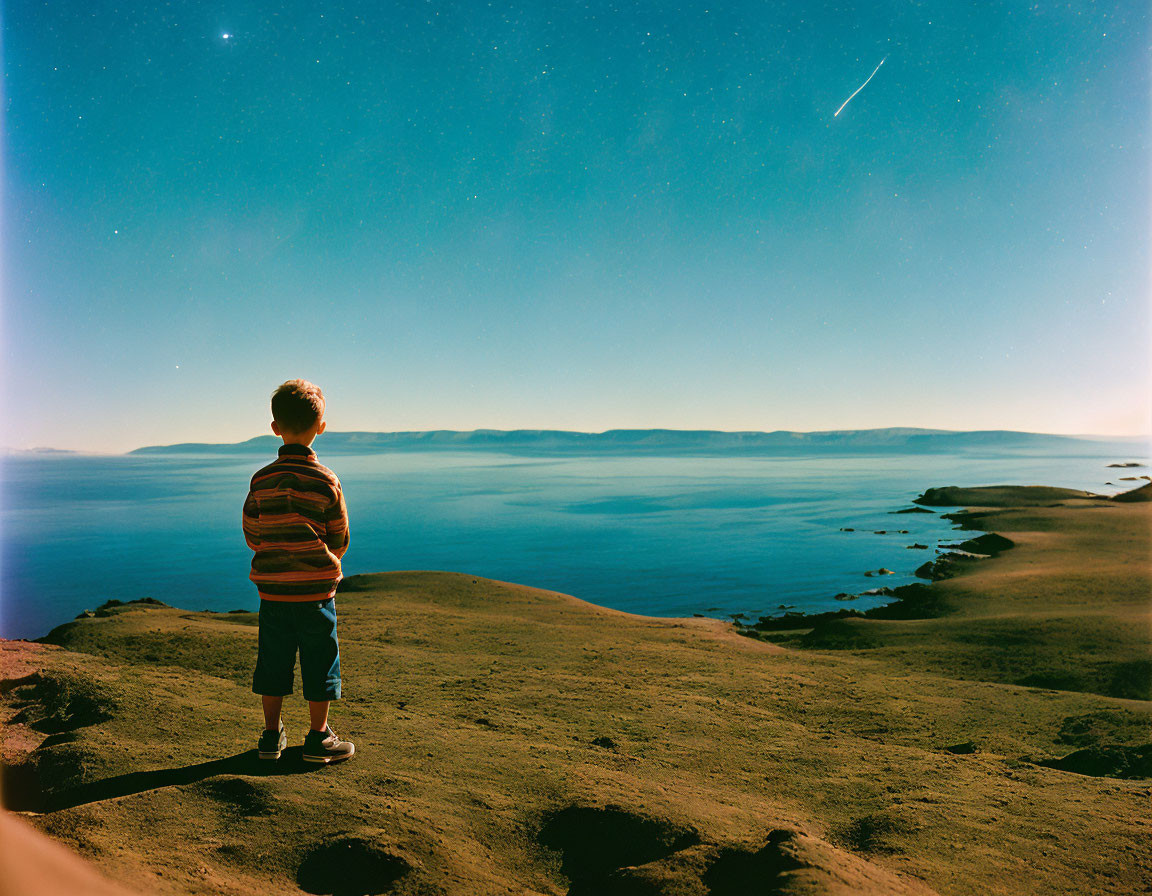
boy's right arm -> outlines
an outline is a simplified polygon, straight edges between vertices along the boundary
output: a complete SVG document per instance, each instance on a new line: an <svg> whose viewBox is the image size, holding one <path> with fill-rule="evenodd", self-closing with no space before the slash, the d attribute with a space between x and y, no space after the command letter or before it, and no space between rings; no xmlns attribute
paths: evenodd
<svg viewBox="0 0 1152 896"><path fill-rule="evenodd" d="M246 542L249 548L255 551L259 545L259 507L253 495L250 491L243 506L243 529Z"/></svg>

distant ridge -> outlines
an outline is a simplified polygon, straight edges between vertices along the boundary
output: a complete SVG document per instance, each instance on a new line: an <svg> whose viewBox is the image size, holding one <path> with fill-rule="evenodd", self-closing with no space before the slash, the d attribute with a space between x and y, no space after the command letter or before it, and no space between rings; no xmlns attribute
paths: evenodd
<svg viewBox="0 0 1152 896"><path fill-rule="evenodd" d="M956 431L899 427L894 428L808 432L778 431L774 432L653 429L613 430L597 433L556 430L500 430L388 432L329 432L317 438L316 448L326 454L339 454L432 451L492 451L521 454L555 454L744 455L770 455L824 451L859 452L927 453L988 450L1003 451L1067 450L1118 444L1112 440L999 430L985 431ZM137 448L128 454L273 454L281 440L268 434L232 444L190 443Z"/></svg>

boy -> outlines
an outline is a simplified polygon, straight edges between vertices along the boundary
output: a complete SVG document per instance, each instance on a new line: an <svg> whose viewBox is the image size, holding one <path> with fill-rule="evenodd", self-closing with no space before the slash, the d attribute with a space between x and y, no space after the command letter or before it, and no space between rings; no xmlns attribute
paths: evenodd
<svg viewBox="0 0 1152 896"><path fill-rule="evenodd" d="M324 396L318 386L301 379L284 382L271 396L272 431L283 439L277 460L255 473L243 510L243 529L248 546L254 551L250 579L256 584L260 597L257 661L253 681L253 692L262 695L265 728L258 745L259 759L278 759L288 743L281 715L283 697L292 692L296 653L299 649L303 695L309 704L311 728L304 741L303 759L324 764L351 758L355 745L339 738L328 725L329 702L340 698L341 682L334 593L342 575L340 561L349 543L347 513L340 483L333 471L318 463L310 443L326 429Z"/></svg>

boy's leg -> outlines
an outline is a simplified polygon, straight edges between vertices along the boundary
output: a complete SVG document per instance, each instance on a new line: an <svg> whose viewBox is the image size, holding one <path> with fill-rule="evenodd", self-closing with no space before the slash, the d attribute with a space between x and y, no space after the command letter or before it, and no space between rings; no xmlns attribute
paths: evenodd
<svg viewBox="0 0 1152 896"><path fill-rule="evenodd" d="M276 602L262 600L259 613L258 630L258 650L257 661L253 676L253 691L261 696L264 709L265 725L268 730L277 730L283 697L292 692L297 647L287 606Z"/></svg>
<svg viewBox="0 0 1152 896"><path fill-rule="evenodd" d="M302 755L306 762L330 763L346 760L355 753L354 745L337 737L327 726L327 714L330 702L341 697L339 650L337 637L335 603L332 598L312 605L299 618L298 634L300 649L301 674L304 697L309 703L312 731L306 736Z"/></svg>
<svg viewBox="0 0 1152 896"><path fill-rule="evenodd" d="M314 731L323 732L327 730L328 718L328 713L330 705L330 701L309 701L309 708L311 728Z"/></svg>
<svg viewBox="0 0 1152 896"><path fill-rule="evenodd" d="M276 696L262 695L262 700L265 723L265 730L274 731L278 731L280 722L283 700L283 696Z"/></svg>
<svg viewBox="0 0 1152 896"><path fill-rule="evenodd" d="M301 612L296 618L296 637L300 646L300 675L304 699L311 703L324 703L340 699L340 642L336 636L336 600L330 598L306 605L299 605Z"/></svg>
<svg viewBox="0 0 1152 896"><path fill-rule="evenodd" d="M325 731L330 701L339 699L341 695L340 662L335 601L329 599L310 606L298 619L297 635L300 647L300 661L303 695L309 703L312 730Z"/></svg>

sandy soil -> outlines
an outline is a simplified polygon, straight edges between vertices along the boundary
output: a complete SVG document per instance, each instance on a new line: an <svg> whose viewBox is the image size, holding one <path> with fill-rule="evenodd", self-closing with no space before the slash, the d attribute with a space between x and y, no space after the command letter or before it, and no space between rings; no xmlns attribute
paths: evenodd
<svg viewBox="0 0 1152 896"><path fill-rule="evenodd" d="M285 703L291 749L276 763L254 758L262 718L250 685L256 638L254 613L212 614L138 603L112 608L54 630L48 643L0 642L5 805L119 885L140 893L659 894L1063 894L1152 892L1152 819L1149 583L1152 507L1071 496L1054 505L975 508L964 524L995 530L1016 544L998 557L961 564L953 578L933 584L938 615L917 619L852 618L749 637L722 620L654 619L607 610L564 595L447 572L395 572L347 579L338 598L346 698L333 709L332 726L357 744L357 757L342 766L312 768L299 759L307 711L298 696ZM1040 764L1071 755L1067 765L1095 775Z"/></svg>

